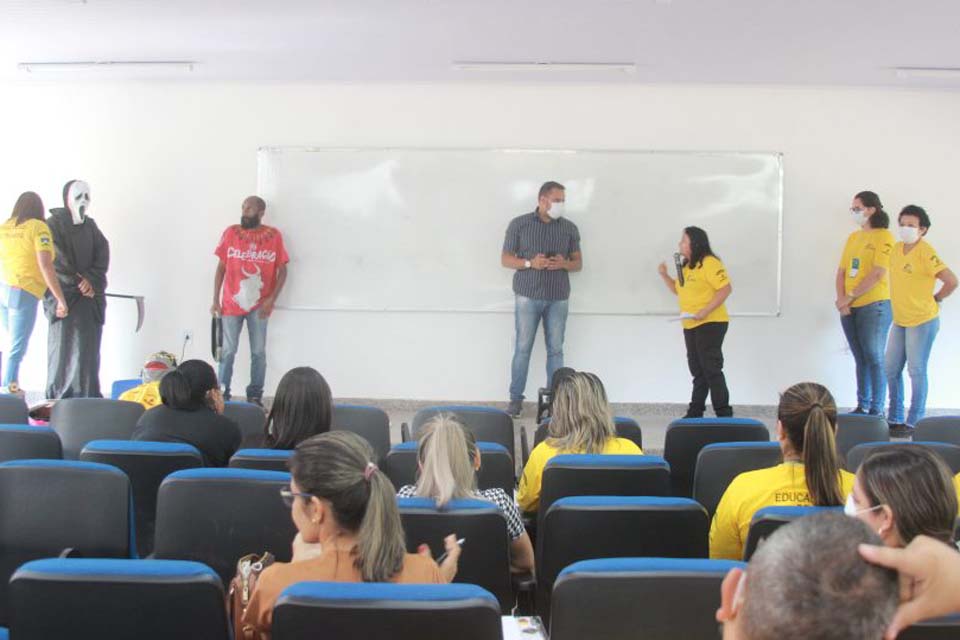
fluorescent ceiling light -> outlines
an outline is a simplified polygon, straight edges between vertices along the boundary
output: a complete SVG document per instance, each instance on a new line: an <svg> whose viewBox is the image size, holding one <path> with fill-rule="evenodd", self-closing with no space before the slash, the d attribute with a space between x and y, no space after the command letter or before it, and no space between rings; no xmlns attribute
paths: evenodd
<svg viewBox="0 0 960 640"><path fill-rule="evenodd" d="M489 71L512 72L581 72L614 71L624 73L632 73L636 71L636 64L627 62L606 63L572 62L502 62L480 61L454 61L453 68L460 71Z"/></svg>
<svg viewBox="0 0 960 640"><path fill-rule="evenodd" d="M140 73L147 72L178 72L191 73L199 64L192 61L84 61L82 62L25 62L17 65L18 70L31 74L42 74L46 73L57 74L89 74L107 72L123 73L128 72Z"/></svg>
<svg viewBox="0 0 960 640"><path fill-rule="evenodd" d="M917 78L940 79L960 79L960 68L950 67L944 67L940 68L934 67L899 67L895 69L897 77L903 79Z"/></svg>

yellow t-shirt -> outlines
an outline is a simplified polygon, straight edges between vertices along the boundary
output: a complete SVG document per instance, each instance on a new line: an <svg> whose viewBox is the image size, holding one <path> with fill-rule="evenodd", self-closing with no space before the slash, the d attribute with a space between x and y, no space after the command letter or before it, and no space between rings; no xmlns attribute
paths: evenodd
<svg viewBox="0 0 960 640"><path fill-rule="evenodd" d="M47 224L42 220L30 219L17 226L15 218L10 218L0 226L0 264L2 264L2 280L9 286L19 288L38 298L43 296L47 288L40 269L36 254L40 251L50 252L51 257L55 255L54 244Z"/></svg>
<svg viewBox="0 0 960 640"><path fill-rule="evenodd" d="M709 537L710 549L710 558L738 560L742 559L750 523L755 513L762 508L772 506L811 506L802 463L788 462L773 467L742 473L731 482L721 499L711 525ZM852 492L855 475L841 469L841 493L845 496Z"/></svg>
<svg viewBox="0 0 960 640"><path fill-rule="evenodd" d="M517 501L521 509L526 512L532 512L538 509L544 469L548 461L557 455L571 453L582 453L573 451L562 451L549 444L549 439L543 441L534 448L524 468L520 481L517 496ZM602 453L607 455L630 454L642 455L642 451L633 441L623 438L611 438L606 442Z"/></svg>
<svg viewBox="0 0 960 640"><path fill-rule="evenodd" d="M142 404L147 411L163 403L159 391L159 381L155 381L140 385L125 392L119 397L120 400L138 403Z"/></svg>
<svg viewBox="0 0 960 640"><path fill-rule="evenodd" d="M844 270L845 291L849 296L856 286L867 277L874 267L881 267L889 271L867 292L854 300L851 306L855 308L890 299L890 281L889 276L890 258L894 242L892 234L886 229L857 230L849 236L845 245L839 267Z"/></svg>
<svg viewBox="0 0 960 640"><path fill-rule="evenodd" d="M684 285L680 285L679 280L675 280L681 313L695 314L705 307L715 295L718 290L730 284L726 270L722 262L714 256L706 256L699 267L695 268L688 266L683 267ZM721 304L702 321L690 320L683 320L683 329L692 329L704 324L712 322L728 322L729 318L725 304Z"/></svg>
<svg viewBox="0 0 960 640"><path fill-rule="evenodd" d="M948 267L938 256L930 244L921 239L908 254L904 254L904 242L899 242L894 246L890 260L890 276L891 298L894 324L904 327L914 327L930 321L939 316L939 306L933 298L936 276Z"/></svg>

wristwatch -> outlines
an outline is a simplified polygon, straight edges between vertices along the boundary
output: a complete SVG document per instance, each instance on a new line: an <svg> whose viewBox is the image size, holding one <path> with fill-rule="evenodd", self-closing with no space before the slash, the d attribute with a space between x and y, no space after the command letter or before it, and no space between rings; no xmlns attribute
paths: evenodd
<svg viewBox="0 0 960 640"><path fill-rule="evenodd" d="M525 259L524 262L524 268L526 269L530 269L532 266L532 264L530 260L529 259Z"/></svg>

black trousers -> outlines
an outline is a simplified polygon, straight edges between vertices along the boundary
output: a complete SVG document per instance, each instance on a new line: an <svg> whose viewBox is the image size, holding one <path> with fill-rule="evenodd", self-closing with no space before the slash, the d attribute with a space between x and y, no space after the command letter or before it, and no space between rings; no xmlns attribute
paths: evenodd
<svg viewBox="0 0 960 640"><path fill-rule="evenodd" d="M723 341L728 328L728 322L710 322L691 329L685 329L684 332L689 370L693 378L693 386L690 404L687 413L688 417L701 417L704 413L706 400L709 392L715 413L719 417L728 417L734 415L729 402L729 395L723 370L724 360L722 350Z"/></svg>

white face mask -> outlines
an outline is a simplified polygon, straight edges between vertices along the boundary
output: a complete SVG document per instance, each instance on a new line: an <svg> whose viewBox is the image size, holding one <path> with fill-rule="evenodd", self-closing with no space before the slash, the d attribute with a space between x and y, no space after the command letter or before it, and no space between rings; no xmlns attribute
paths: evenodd
<svg viewBox="0 0 960 640"><path fill-rule="evenodd" d="M851 218L853 222L856 227L861 228L866 221L867 217L863 211L851 210Z"/></svg>
<svg viewBox="0 0 960 640"><path fill-rule="evenodd" d="M906 244L912 244L917 242L920 238L920 230L915 227L900 226L899 230L899 234L902 241Z"/></svg>
<svg viewBox="0 0 960 640"><path fill-rule="evenodd" d="M847 498L844 507L844 514L850 517L856 517L861 513L867 512L878 509L883 505L879 505L862 509L858 509L854 501L853 493L847 495Z"/></svg>
<svg viewBox="0 0 960 640"><path fill-rule="evenodd" d="M564 215L565 207L565 202L552 202L547 212L548 216L552 219L557 219Z"/></svg>
<svg viewBox="0 0 960 640"><path fill-rule="evenodd" d="M72 183L67 194L67 207L71 214L74 225L78 225L83 224L90 202L90 189L88 184L79 180Z"/></svg>

